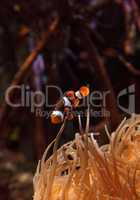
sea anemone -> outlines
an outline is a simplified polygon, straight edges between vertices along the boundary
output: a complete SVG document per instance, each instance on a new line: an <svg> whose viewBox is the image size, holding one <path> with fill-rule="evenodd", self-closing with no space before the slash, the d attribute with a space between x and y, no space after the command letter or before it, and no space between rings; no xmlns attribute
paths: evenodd
<svg viewBox="0 0 140 200"><path fill-rule="evenodd" d="M136 200L140 199L140 161L139 163L140 155L140 116L134 115L129 119L124 119L115 132L110 135L106 127L105 129L109 139L109 144L100 147L94 137L94 134L89 134L88 132L89 116L87 120L87 127L84 134L77 133L74 140L64 145L59 149L57 151L58 142L60 139L62 131L63 132L65 121L61 128L61 129L56 138L49 146L46 150L41 161L39 162L34 179L34 200ZM47 155L49 150L52 145L54 145L53 150L53 154L50 158L46 160Z"/></svg>

